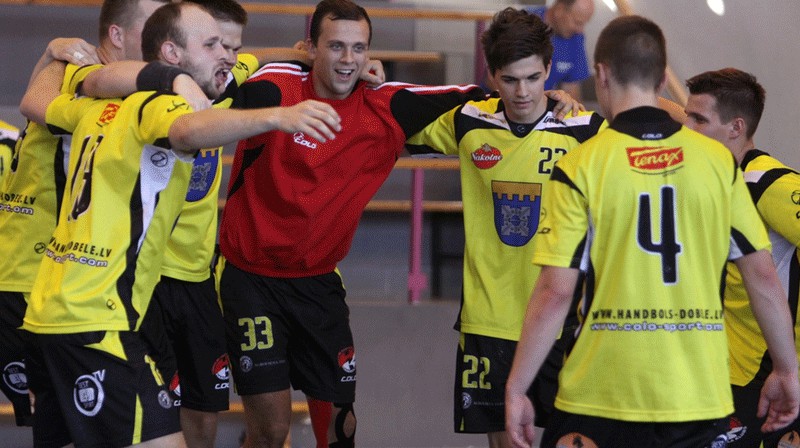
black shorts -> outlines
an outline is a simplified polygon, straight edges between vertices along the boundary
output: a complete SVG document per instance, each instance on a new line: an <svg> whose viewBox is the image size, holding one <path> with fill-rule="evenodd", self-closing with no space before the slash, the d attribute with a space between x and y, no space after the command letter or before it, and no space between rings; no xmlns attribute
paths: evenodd
<svg viewBox="0 0 800 448"><path fill-rule="evenodd" d="M241 395L252 395L289 389L289 385L315 399L337 403L352 403L355 398L356 368L353 340L349 322L349 309L345 301L345 292L340 275L334 272L317 276L298 278L278 278L266 277L242 271L228 261L221 276L220 291L226 328L226 334L236 390Z"/></svg>
<svg viewBox="0 0 800 448"><path fill-rule="evenodd" d="M215 412L227 410L229 406L230 369L226 348L224 322L218 300L213 277L201 282L189 282L163 276L154 291L153 298L139 330L152 346L157 347L157 364L168 383L176 405L204 412Z"/></svg>
<svg viewBox="0 0 800 448"><path fill-rule="evenodd" d="M26 302L22 292L0 292L0 366L2 377L0 388L11 403L15 414L16 426L32 426L31 404L29 395L25 361L27 348L31 343L32 334L20 328L26 309Z"/></svg>
<svg viewBox="0 0 800 448"><path fill-rule="evenodd" d="M179 417L155 363L148 355L150 351L138 333L109 331L71 334L35 335L36 349L32 349L29 358L30 386L36 397L36 409L33 427L34 445L38 447L60 447L72 441L76 447L123 447L169 435L180 431Z"/></svg>
<svg viewBox="0 0 800 448"><path fill-rule="evenodd" d="M649 448L722 448L726 446L726 437L728 418L699 421L668 423L630 422L568 413L555 409L549 425L545 430L542 437L540 448L568 447L601 448L632 447Z"/></svg>
<svg viewBox="0 0 800 448"><path fill-rule="evenodd" d="M517 342L503 339L471 334L461 333L457 356L454 392L454 431L460 433L491 433L505 430L505 387L510 371ZM545 427L552 413L558 382L558 375L563 365L564 349L567 339L562 337L554 346L527 393L535 408L535 426Z"/></svg>
<svg viewBox="0 0 800 448"><path fill-rule="evenodd" d="M732 448L760 448L795 447L800 445L800 417L785 428L771 433L762 433L760 428L766 419L756 417L758 403L763 381L755 380L745 386L732 386L735 410L730 419L728 435L728 446Z"/></svg>

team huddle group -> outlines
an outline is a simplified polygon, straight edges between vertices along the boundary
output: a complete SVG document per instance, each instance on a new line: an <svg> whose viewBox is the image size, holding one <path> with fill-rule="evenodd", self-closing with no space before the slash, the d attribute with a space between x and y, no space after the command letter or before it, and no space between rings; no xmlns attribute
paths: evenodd
<svg viewBox="0 0 800 448"><path fill-rule="evenodd" d="M800 447L800 386L794 328L798 306L800 175L753 145L766 94L753 75L729 67L689 78L690 98L684 108L659 97L665 83L666 43L659 26L641 16L613 19L599 35L594 56L595 84L601 114L586 111L564 91L545 91L553 55L552 28L538 15L509 7L497 13L481 38L492 95L475 85L426 86L384 81L382 66L367 56L373 29L366 10L349 0L322 0L313 11L307 40L293 49L267 48L239 54L248 14L235 0L105 0L100 13L99 46L68 37L52 40L34 70L19 109L30 120L18 137L9 129L0 135L11 154L0 154L0 233L7 236L0 257L0 387L13 403L17 424L32 426L35 447L214 447L218 413L228 409L230 376L244 406L245 447L282 447L290 430L292 387L306 394L317 447L354 447L356 359L339 262L346 256L362 212L403 152L459 156L466 240L454 401L454 431L487 434L490 447L530 447L539 426L542 447ZM222 145L237 142L222 220L217 227ZM574 1L558 0L555 7L566 13Z"/></svg>

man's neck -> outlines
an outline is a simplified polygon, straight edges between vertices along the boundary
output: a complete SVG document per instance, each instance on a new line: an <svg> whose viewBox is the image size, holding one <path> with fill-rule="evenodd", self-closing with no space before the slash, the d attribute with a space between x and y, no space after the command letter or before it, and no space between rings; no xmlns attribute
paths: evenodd
<svg viewBox="0 0 800 448"><path fill-rule="evenodd" d="M750 150L756 149L752 138L748 138L750 139L745 139L740 142L736 141L732 142L727 145L729 150L731 151L735 158L737 162L740 166L745 156Z"/></svg>
<svg viewBox="0 0 800 448"><path fill-rule="evenodd" d="M97 47L97 53L100 60L104 64L120 61L125 59L122 56L120 51L112 45L108 45L104 43Z"/></svg>
<svg viewBox="0 0 800 448"><path fill-rule="evenodd" d="M623 112L632 109L645 106L658 107L658 96L656 92L652 91L646 91L636 88L625 88L616 93L612 93L609 113L614 117Z"/></svg>

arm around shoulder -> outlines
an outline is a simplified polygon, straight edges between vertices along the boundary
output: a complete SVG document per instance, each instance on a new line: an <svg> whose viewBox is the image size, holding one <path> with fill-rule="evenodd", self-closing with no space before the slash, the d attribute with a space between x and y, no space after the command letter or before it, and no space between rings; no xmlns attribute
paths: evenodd
<svg viewBox="0 0 800 448"><path fill-rule="evenodd" d="M172 148L178 151L191 152L199 148L214 147L230 143L269 131L281 131L289 133L302 132L322 142L335 138L335 133L341 129L339 116L330 105L318 101L308 100L293 106L242 110L234 109L208 109L181 116L175 120L169 131L169 137Z"/></svg>
<svg viewBox="0 0 800 448"><path fill-rule="evenodd" d="M32 121L42 125L46 125L46 112L49 105L55 98L59 96L65 70L65 64L60 61L53 61L43 68L31 83L26 91L20 104L20 112L27 118Z"/></svg>

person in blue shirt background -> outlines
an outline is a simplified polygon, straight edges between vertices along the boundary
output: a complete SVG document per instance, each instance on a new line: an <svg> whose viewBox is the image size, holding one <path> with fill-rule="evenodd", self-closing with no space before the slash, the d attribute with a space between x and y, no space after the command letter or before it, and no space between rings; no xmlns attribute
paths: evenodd
<svg viewBox="0 0 800 448"><path fill-rule="evenodd" d="M549 8L544 6L527 8L528 12L539 15L553 30L552 42L554 49L550 74L545 84L545 89L561 89L565 91L577 100L581 100L581 83L591 75L588 65L585 48L583 29L594 13L594 0L555 0Z"/></svg>

